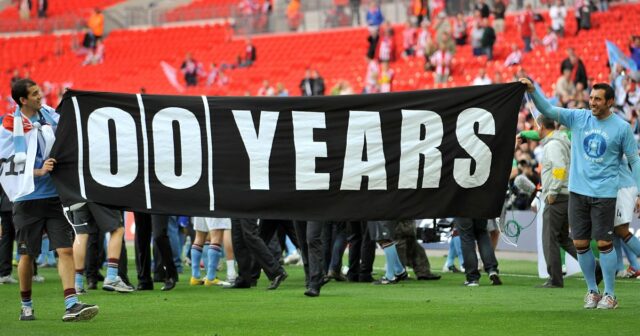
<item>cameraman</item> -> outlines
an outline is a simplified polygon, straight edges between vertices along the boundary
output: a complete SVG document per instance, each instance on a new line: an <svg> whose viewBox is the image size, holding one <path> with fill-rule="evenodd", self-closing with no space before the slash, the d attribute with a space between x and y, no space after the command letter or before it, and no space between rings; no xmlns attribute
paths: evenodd
<svg viewBox="0 0 640 336"><path fill-rule="evenodd" d="M540 179L536 171L534 170L530 161L522 159L523 160L518 161L518 174L512 184L512 189L515 197L512 203L512 208L519 210L527 210L530 206L532 200L534 196L536 187L539 183Z"/></svg>

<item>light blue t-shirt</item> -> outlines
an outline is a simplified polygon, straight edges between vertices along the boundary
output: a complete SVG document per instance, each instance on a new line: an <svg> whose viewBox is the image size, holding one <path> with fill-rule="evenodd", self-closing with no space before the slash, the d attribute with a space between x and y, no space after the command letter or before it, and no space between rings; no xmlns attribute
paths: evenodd
<svg viewBox="0 0 640 336"><path fill-rule="evenodd" d="M637 147L629 124L618 116L613 114L605 119L599 120L593 116L590 110L582 109L570 109L555 107L549 104L540 92L536 90L533 95L534 102L542 114L557 121L566 126L572 131L571 146L572 161L569 178L569 190L580 195L602 198L616 198L619 185L619 179L622 156L626 155L633 169L633 175L636 185L640 185L640 162L638 158Z"/></svg>
<svg viewBox="0 0 640 336"><path fill-rule="evenodd" d="M34 191L31 193L22 197L17 198L16 201L23 201L41 199L49 198L58 196L55 186L51 178L50 174L38 177L34 176ZM44 140L40 134L38 137L38 147L35 158L34 169L41 169L46 158L43 157L44 144ZM36 113L30 120L32 122L43 122L40 117L40 114Z"/></svg>

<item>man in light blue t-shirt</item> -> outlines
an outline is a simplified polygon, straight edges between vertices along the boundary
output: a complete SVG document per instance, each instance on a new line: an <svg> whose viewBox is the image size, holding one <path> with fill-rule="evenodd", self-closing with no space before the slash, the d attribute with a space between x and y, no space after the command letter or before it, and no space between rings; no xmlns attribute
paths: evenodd
<svg viewBox="0 0 640 336"><path fill-rule="evenodd" d="M519 81L526 85L536 107L545 117L552 118L572 130L571 149L571 166L569 176L569 221L572 235L578 254L578 260L588 286L584 308L614 309L618 305L614 292L617 255L613 247L615 210L617 193L619 184L619 168L624 153L628 159L636 184L640 186L640 160L633 135L628 123L610 111L614 103L614 90L607 84L594 84L590 96L590 110L582 109L569 109L552 106L529 79L523 78ZM595 278L596 262L589 245L591 238L597 241L605 286L604 295L600 294Z"/></svg>

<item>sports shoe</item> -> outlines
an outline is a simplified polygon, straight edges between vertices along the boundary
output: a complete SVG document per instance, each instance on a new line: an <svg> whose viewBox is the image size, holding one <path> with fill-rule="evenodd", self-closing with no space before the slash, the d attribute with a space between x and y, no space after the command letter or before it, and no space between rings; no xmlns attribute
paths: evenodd
<svg viewBox="0 0 640 336"><path fill-rule="evenodd" d="M106 291L116 291L122 293L129 293L134 291L133 287L128 285L118 276L116 276L113 280L105 279L103 283L102 289Z"/></svg>
<svg viewBox="0 0 640 336"><path fill-rule="evenodd" d="M287 272L283 270L282 273L281 273L274 278L271 283L267 288L267 290L273 290L277 289L284 280L288 277L288 273Z"/></svg>
<svg viewBox="0 0 640 336"><path fill-rule="evenodd" d="M342 282L347 281L347 279L342 273L334 271L335 270L330 270L327 275L327 278L337 280L335 281Z"/></svg>
<svg viewBox="0 0 640 336"><path fill-rule="evenodd" d="M299 260L300 262L300 256L297 252L289 255L284 258L284 264L287 265L293 265L298 263Z"/></svg>
<svg viewBox="0 0 640 336"><path fill-rule="evenodd" d="M388 279L384 276L379 279L379 280L372 282L375 285L388 285L395 284L399 282L399 279L396 277L392 279Z"/></svg>
<svg viewBox="0 0 640 336"><path fill-rule="evenodd" d="M203 280L205 279L200 279L193 277L191 277L190 280L190 285L192 286L196 286L203 285L205 281Z"/></svg>
<svg viewBox="0 0 640 336"><path fill-rule="evenodd" d="M478 281L476 280L472 281L466 281L464 282L464 286L469 287L476 287L480 286Z"/></svg>
<svg viewBox="0 0 640 336"><path fill-rule="evenodd" d="M405 269L402 273L398 274L395 275L395 279L396 278L398 282L401 281L409 279L409 275Z"/></svg>
<svg viewBox="0 0 640 336"><path fill-rule="evenodd" d="M445 263L442 270L445 273L449 272L456 273L461 273L461 269L460 271L455 265L448 265Z"/></svg>
<svg viewBox="0 0 640 336"><path fill-rule="evenodd" d="M97 315L99 311L99 307L95 305L90 305L79 302L77 302L70 308L66 310L63 316L62 321L67 322L86 321L91 319Z"/></svg>
<svg viewBox="0 0 640 336"><path fill-rule="evenodd" d="M217 278L215 278L212 280L204 279L204 285L208 287L213 286L227 286L232 285L228 282L224 281Z"/></svg>
<svg viewBox="0 0 640 336"><path fill-rule="evenodd" d="M84 288L80 288L76 287L75 290L77 295L83 295L87 294L87 292Z"/></svg>
<svg viewBox="0 0 640 336"><path fill-rule="evenodd" d="M632 267L630 265L626 271L625 278L637 278L639 275L640 277L640 270L636 270ZM1 279L0 277L0 281L1 283Z"/></svg>
<svg viewBox="0 0 640 336"><path fill-rule="evenodd" d="M21 308L21 312L19 320L22 321L30 321L35 320L34 311L35 310L31 307L28 307L24 306Z"/></svg>
<svg viewBox="0 0 640 336"><path fill-rule="evenodd" d="M45 279L43 276L39 275L35 275L32 277L32 281L38 283L44 283Z"/></svg>
<svg viewBox="0 0 640 336"><path fill-rule="evenodd" d="M598 293L591 291L590 291L585 295L584 302L585 302L584 307L586 309L592 309L597 308L599 302L602 298L602 296Z"/></svg>
<svg viewBox="0 0 640 336"><path fill-rule="evenodd" d="M18 283L18 281L12 277L10 276L12 275L8 275L6 276L0 277L0 284L14 284Z"/></svg>
<svg viewBox="0 0 640 336"><path fill-rule="evenodd" d="M540 285L535 286L535 288L563 288L563 285L560 285L552 283L550 280L547 280L547 281Z"/></svg>
<svg viewBox="0 0 640 336"><path fill-rule="evenodd" d="M617 299L613 296L606 294L600 299L600 300L597 305L597 309L616 309L618 305L618 303Z"/></svg>
<svg viewBox="0 0 640 336"><path fill-rule="evenodd" d="M621 270L616 272L616 278L625 278L629 277L627 275L627 270Z"/></svg>
<svg viewBox="0 0 640 336"><path fill-rule="evenodd" d="M491 284L495 286L502 285L502 282L497 272L491 272L489 276L489 277Z"/></svg>

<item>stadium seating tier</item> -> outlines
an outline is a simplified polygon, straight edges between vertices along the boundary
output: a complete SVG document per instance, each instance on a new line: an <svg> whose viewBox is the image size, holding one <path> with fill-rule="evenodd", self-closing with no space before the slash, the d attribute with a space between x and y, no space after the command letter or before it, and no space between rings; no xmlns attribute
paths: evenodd
<svg viewBox="0 0 640 336"><path fill-rule="evenodd" d="M0 82L8 83L14 69L28 70L37 82L71 83L75 89L137 93L143 86L148 93L177 94L176 90L168 81L160 65L164 60L178 71L185 54L190 52L208 71L210 64L235 63L237 56L243 54L245 41L240 37L227 41L224 27L220 25L197 26L113 31L105 41L106 50L104 63L92 66L81 66L83 57L75 54L73 48L82 38L76 34L0 38L0 56L2 60ZM366 64L364 59L367 33L366 28L348 28L321 32L255 36L253 41L257 49L257 61L252 67L228 70L229 83L221 87L217 86L188 88L182 93L196 95L243 95L246 91L255 94L265 78L273 85L281 81L292 95L299 95L298 85L307 67L315 67L325 79L327 91L341 79L349 81L356 93L362 90ZM574 37L575 21L571 13L567 19L566 37L560 40L558 51L546 53L541 45L525 56L521 66L534 78L541 82L543 89L550 95L559 75L560 63L566 56L565 47L573 46L585 64L589 76L597 81L608 81L607 55L604 40L609 39L625 51L630 35L640 33L640 5L629 4L611 7L609 12L593 14L594 27ZM485 66L490 76L500 71L505 79L510 81L518 67L506 68L502 65L512 43L523 45L517 33L499 34L495 52L496 60L487 62L485 57L472 57L470 46L457 47L452 74L449 84L435 86L432 73L423 71L424 60L413 58L406 60L399 57L402 27L396 26L397 60L390 67L395 70L394 90L411 90L468 85L476 75L479 67ZM543 36L548 19L545 13L545 22L536 24L537 36ZM516 32L514 16L507 18L507 31ZM10 90L7 85L0 88L0 94L7 96ZM179 81L183 82L182 75L178 72Z"/></svg>

